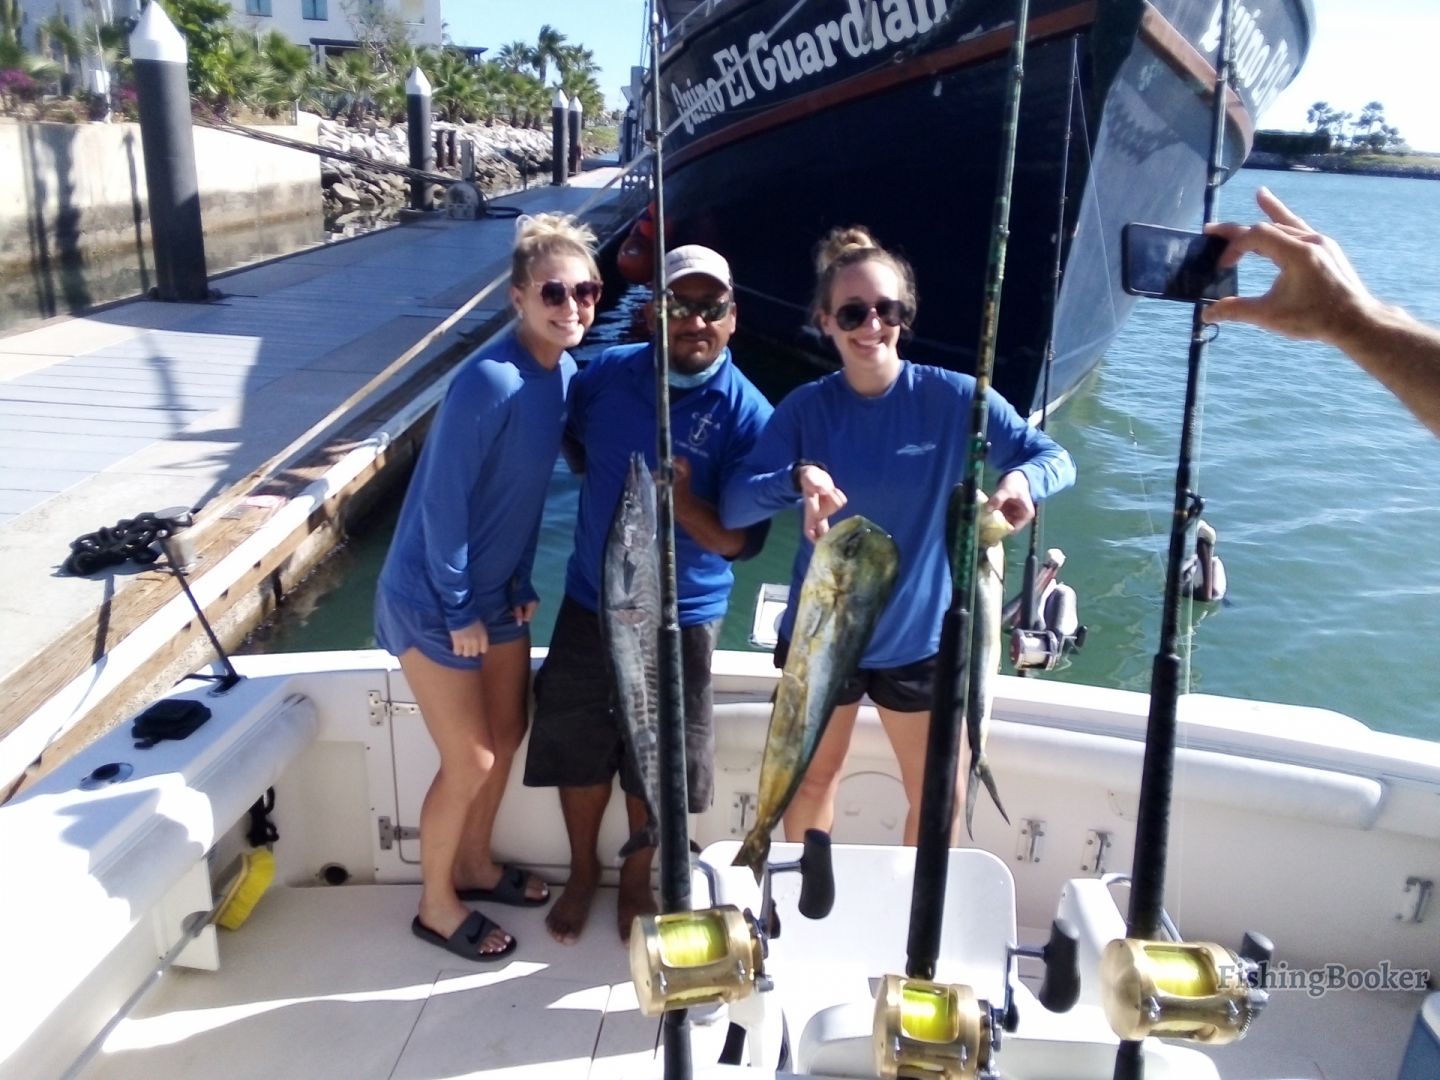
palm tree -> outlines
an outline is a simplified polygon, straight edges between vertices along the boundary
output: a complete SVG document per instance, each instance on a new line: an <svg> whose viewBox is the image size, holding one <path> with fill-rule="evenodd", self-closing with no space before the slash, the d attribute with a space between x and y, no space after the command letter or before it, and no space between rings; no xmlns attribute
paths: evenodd
<svg viewBox="0 0 1440 1080"><path fill-rule="evenodd" d="M535 58L534 49L525 42L516 40L504 45L499 51L495 62L504 70L510 72L519 72L534 63Z"/></svg>
<svg viewBox="0 0 1440 1080"><path fill-rule="evenodd" d="M468 63L463 54L451 49L444 49L433 60L427 73L432 83L432 102L441 113L443 119L456 123L477 117L481 112L485 95L481 87L477 68Z"/></svg>
<svg viewBox="0 0 1440 1080"><path fill-rule="evenodd" d="M594 75L599 69L595 62L592 51L578 45L567 45L561 47L557 61L557 65L561 79L572 73L589 74Z"/></svg>
<svg viewBox="0 0 1440 1080"><path fill-rule="evenodd" d="M548 24L541 27L538 33L532 61L535 67L540 83L544 84L546 80L548 62L553 59L558 66L562 62L563 48L566 42L566 37Z"/></svg>
<svg viewBox="0 0 1440 1080"><path fill-rule="evenodd" d="M328 62L320 86L329 102L330 119L335 120L344 111L351 126L357 125L374 104L378 92L392 81L385 78L376 68L371 53L366 50L351 50L338 59L332 57Z"/></svg>
<svg viewBox="0 0 1440 1080"><path fill-rule="evenodd" d="M310 51L303 46L295 44L280 32L272 30L262 40L260 50L264 68L264 77L259 89L259 100L266 114L272 117L277 116L285 106L293 104L297 107L311 101L318 86L319 70L312 64Z"/></svg>
<svg viewBox="0 0 1440 1080"><path fill-rule="evenodd" d="M584 119L592 121L600 115L604 107L603 95L593 75L577 70L572 70L563 75L560 84L562 90L570 97L580 97Z"/></svg>
<svg viewBox="0 0 1440 1080"><path fill-rule="evenodd" d="M82 53L81 43L78 35L63 15L57 13L44 20L37 29L37 49L42 56L53 57L58 50L62 70L60 81L62 94L67 96L74 90L75 70L80 64Z"/></svg>
<svg viewBox="0 0 1440 1080"><path fill-rule="evenodd" d="M6 46L4 57L10 57L9 47L19 50L19 31L22 21L22 15L19 9L19 0L0 0L0 46ZM8 63L0 62L0 66L12 66Z"/></svg>
<svg viewBox="0 0 1440 1080"><path fill-rule="evenodd" d="M1362 133L1367 138L1372 128L1383 126L1385 122L1383 104L1378 101L1371 101L1364 106L1354 125L1357 132Z"/></svg>

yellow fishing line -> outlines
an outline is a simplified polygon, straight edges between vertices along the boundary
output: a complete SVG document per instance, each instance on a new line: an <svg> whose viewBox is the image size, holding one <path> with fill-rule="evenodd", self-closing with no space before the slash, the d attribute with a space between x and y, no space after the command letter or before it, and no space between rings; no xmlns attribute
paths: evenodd
<svg viewBox="0 0 1440 1080"><path fill-rule="evenodd" d="M1148 972L1158 988L1170 994L1186 997L1200 997L1216 993L1216 982L1209 966L1201 955L1190 950L1174 949L1161 946L1148 946L1144 949Z"/></svg>
<svg viewBox="0 0 1440 1080"><path fill-rule="evenodd" d="M714 962L724 957L727 949L727 935L721 921L708 917L669 920L657 926L661 959L668 966L679 968L696 967Z"/></svg>
<svg viewBox="0 0 1440 1080"><path fill-rule="evenodd" d="M901 991L901 1026L904 1033L909 1038L932 1043L948 1043L954 1040L958 1033L953 996L947 990L907 985Z"/></svg>

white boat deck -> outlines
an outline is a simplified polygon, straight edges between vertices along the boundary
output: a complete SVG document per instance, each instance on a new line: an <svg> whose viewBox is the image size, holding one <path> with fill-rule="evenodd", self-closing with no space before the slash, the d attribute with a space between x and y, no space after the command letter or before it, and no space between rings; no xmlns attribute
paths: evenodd
<svg viewBox="0 0 1440 1080"><path fill-rule="evenodd" d="M221 931L219 972L173 970L165 975L78 1075L83 1080L122 1080L223 1075L229 1080L305 1077L309 1080L415 1080L474 1076L590 1080L661 1075L655 1052L659 1022L639 1014L614 926L614 890L602 889L587 932L576 946L560 946L543 930L543 908L487 907L521 942L516 953L495 965L467 964L415 938L408 930L418 897L418 885L271 888L239 931ZM1210 1052L1222 1075L1229 1080L1374 1080L1396 1076L1421 995L1402 993L1334 993L1318 998L1292 991L1273 993L1270 1006L1243 1043ZM715 1061L725 1034L723 1022L693 1029L696 1066Z"/></svg>
<svg viewBox="0 0 1440 1080"><path fill-rule="evenodd" d="M239 931L222 931L220 972L173 970L114 1032L81 1076L88 1080L223 1075L231 1079L286 1077L346 1080L468 1076L571 1078L580 1080L642 1075L652 1071L659 1022L640 1015L628 976L627 958L615 932L614 889L601 889L588 932L576 946L560 946L543 929L543 909L485 906L521 943L516 953L495 964L470 964L414 937L408 928L418 900L418 885L369 885L332 888L271 888Z"/></svg>

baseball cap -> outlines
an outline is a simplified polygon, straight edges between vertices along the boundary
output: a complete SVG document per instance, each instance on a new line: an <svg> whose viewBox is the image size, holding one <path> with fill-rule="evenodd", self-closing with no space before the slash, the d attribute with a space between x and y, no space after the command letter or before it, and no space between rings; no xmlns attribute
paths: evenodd
<svg viewBox="0 0 1440 1080"><path fill-rule="evenodd" d="M730 268L726 259L713 249L700 245L690 244L672 249L666 256L665 271L667 283L692 275L701 274L710 277L729 288L733 286Z"/></svg>

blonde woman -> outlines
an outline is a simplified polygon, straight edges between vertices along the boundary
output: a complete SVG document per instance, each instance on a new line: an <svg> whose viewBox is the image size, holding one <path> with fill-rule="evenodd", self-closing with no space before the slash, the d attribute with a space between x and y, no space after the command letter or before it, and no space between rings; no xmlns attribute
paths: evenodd
<svg viewBox="0 0 1440 1080"><path fill-rule="evenodd" d="M915 844L942 615L949 602L951 587L944 519L950 491L963 478L975 381L970 375L909 362L900 353L901 337L912 324L918 304L913 273L904 258L881 247L862 227L833 230L819 248L813 318L841 355L842 370L796 390L781 402L743 468L727 486L721 505L722 523L737 528L797 504L803 506L803 532L792 571L791 596L798 596L816 540L828 530L831 520L862 514L893 535L900 550L899 578L855 675L848 683L784 821L786 839L800 840L807 828L831 829L834 801L862 695L874 702L897 759L909 804L903 839ZM1070 455L992 391L989 395L988 463L1001 474L990 501L1017 527L1034 516L1034 503L1074 482ZM794 624L794 606L782 618L776 664L782 666Z"/></svg>
<svg viewBox="0 0 1440 1080"><path fill-rule="evenodd" d="M469 960L494 961L514 951L516 941L489 917L467 906L466 899L534 905L548 900L548 888L539 878L492 860L490 836L510 767L526 728L531 619L539 602L530 579L545 494L564 428L567 388L577 367L569 354L592 324L601 289L590 230L559 214L520 218L513 253L509 298L517 319L514 330L488 343L463 363L437 413L409 488L376 593L376 638L397 657L440 755L440 768L424 799L420 816L422 895L412 930L416 936Z"/></svg>

